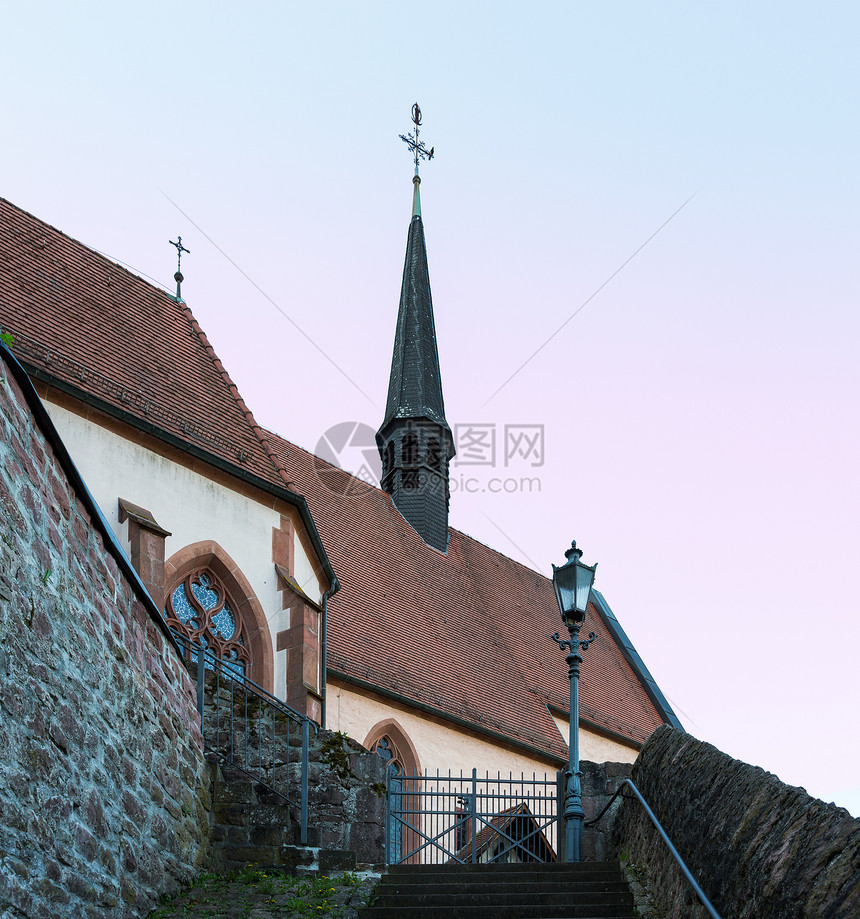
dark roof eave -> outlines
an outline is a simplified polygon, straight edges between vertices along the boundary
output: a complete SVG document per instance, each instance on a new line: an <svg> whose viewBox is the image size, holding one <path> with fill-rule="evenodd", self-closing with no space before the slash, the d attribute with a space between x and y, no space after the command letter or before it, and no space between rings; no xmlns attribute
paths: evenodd
<svg viewBox="0 0 860 919"><path fill-rule="evenodd" d="M330 584L340 584L331 565L305 498L265 479L156 426L51 374L28 362L23 362L23 368L34 377L100 411L189 454L233 476L297 507L312 544Z"/></svg>
<svg viewBox="0 0 860 919"><path fill-rule="evenodd" d="M376 442L381 451L392 429L401 421L426 421L441 428L448 449L449 459L456 455L453 434L450 426L444 416L440 417L434 412L423 407L415 410L399 408L397 412L387 416L376 433Z"/></svg>
<svg viewBox="0 0 860 919"><path fill-rule="evenodd" d="M602 594L592 587L591 596L595 608L651 701L664 722L683 731L684 729L665 697L615 616Z"/></svg>
<svg viewBox="0 0 860 919"><path fill-rule="evenodd" d="M441 709L416 700L412 698L361 679L330 667L328 671L329 679L333 678L400 703L407 707L419 710L448 722L500 741L512 747L529 753L556 765L563 766L568 762L567 758L527 743L455 715Z"/></svg>
<svg viewBox="0 0 860 919"><path fill-rule="evenodd" d="M586 725L590 731L638 751L644 746L644 742L606 727L580 714L580 723ZM547 709L551 715L570 720L570 714L568 709L547 702Z"/></svg>

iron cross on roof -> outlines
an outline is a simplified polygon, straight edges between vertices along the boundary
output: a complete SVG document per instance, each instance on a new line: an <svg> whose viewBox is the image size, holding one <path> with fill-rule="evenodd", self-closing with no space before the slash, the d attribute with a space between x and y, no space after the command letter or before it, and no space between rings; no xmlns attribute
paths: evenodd
<svg viewBox="0 0 860 919"><path fill-rule="evenodd" d="M415 166L415 173L418 174L419 166L419 159L424 159L429 160L433 158L435 148L432 146L428 152L424 143L419 140L419 127L422 122L422 114L419 106L416 102L412 108L412 121L415 126L414 131L407 135L399 135L400 139L404 141L413 153Z"/></svg>
<svg viewBox="0 0 860 919"><path fill-rule="evenodd" d="M174 276L177 286L176 298L181 300L181 283L184 278L181 272L181 256L183 252L190 254L190 250L183 246L181 236L178 236L178 241L174 242L169 240L170 244L176 247L178 260L177 263L177 270Z"/></svg>

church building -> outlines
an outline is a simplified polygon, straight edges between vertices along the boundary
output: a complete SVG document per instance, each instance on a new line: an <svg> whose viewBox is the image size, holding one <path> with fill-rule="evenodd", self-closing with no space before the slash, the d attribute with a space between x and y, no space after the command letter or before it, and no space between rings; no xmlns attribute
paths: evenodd
<svg viewBox="0 0 860 919"><path fill-rule="evenodd" d="M258 425L184 299L165 292L5 200L0 199L0 330L13 336L12 352L25 367L87 486L170 627L214 649L235 671L325 727L344 732L368 748L383 747L402 771L468 770L553 772L567 759L569 688L566 669L547 639L561 625L551 580L449 526L449 466L455 446L445 413L416 168L387 402L377 436L382 465L381 488L369 485ZM587 627L595 632L580 690L581 756L585 760L630 762L660 724L681 725L600 592L593 590Z"/></svg>

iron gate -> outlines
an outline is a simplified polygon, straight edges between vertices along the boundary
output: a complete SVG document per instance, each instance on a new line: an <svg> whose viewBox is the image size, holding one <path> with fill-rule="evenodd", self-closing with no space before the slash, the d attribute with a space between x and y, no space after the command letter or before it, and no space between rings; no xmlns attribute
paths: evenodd
<svg viewBox="0 0 860 919"><path fill-rule="evenodd" d="M391 767L387 779L386 818L386 861L388 865L403 863L416 864L516 862L547 862L556 860L559 821L558 804L558 778L546 776L479 776L475 768L470 775L401 774Z"/></svg>

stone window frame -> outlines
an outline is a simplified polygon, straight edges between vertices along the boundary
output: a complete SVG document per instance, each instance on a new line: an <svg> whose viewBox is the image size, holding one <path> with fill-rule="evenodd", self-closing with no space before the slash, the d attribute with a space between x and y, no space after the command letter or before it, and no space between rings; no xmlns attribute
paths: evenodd
<svg viewBox="0 0 860 919"><path fill-rule="evenodd" d="M248 580L235 562L221 546L212 539L191 544L177 551L165 563L165 590L160 607L166 610L171 596L176 587L196 572L203 571L211 572L221 583L234 613L241 625L240 630L244 636L250 659L250 665L246 673L249 679L274 695L274 658L273 643L264 610Z"/></svg>
<svg viewBox="0 0 860 919"><path fill-rule="evenodd" d="M208 650L218 658L230 662L230 669L238 669L237 665L241 667L241 672L252 679L251 654L244 620L235 610L234 601L221 580L210 567L194 569L175 586L168 596L164 611L168 625L198 646L202 638ZM195 612L193 619L184 620L174 606L174 596L179 588L183 589L187 603ZM216 617L227 608L234 621L234 631L226 639L216 624ZM203 606L194 590L194 584L200 584L206 591L215 595L215 604L208 608ZM195 628L190 627L188 622L196 622Z"/></svg>
<svg viewBox="0 0 860 919"><path fill-rule="evenodd" d="M380 742L384 740L392 754L391 763L399 766L400 774L408 777L421 775L421 767L417 752L407 733L396 719L390 718L378 722L368 733L363 744L367 749L375 751ZM414 830L410 830L405 826L401 826L402 836L400 842L400 851L415 853L404 861L408 864L418 864L420 859L419 847L421 839L420 834ZM417 778L410 782L410 790L402 794L405 811L417 811L421 801L422 782Z"/></svg>

